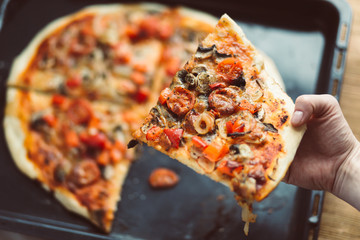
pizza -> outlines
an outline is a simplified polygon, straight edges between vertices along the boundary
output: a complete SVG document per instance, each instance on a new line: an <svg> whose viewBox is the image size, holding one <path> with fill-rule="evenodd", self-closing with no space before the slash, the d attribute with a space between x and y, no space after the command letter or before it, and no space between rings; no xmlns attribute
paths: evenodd
<svg viewBox="0 0 360 240"><path fill-rule="evenodd" d="M7 143L16 166L29 177L36 180L47 190L53 193L56 199L68 209L88 219L105 232L110 232L122 186L131 163L136 157L133 150L127 150L126 144L131 140L131 132L139 127L150 106L155 103L162 88L169 85L173 74L177 72L196 49L198 40L205 37L213 29L215 18L203 13L184 8L170 8L156 4L115 4L92 6L54 21L43 29L14 61L7 83L7 102L5 111L4 126ZM171 175L173 184L177 181L177 177ZM167 180L165 175L159 183Z"/></svg>
<svg viewBox="0 0 360 240"><path fill-rule="evenodd" d="M279 183L284 176L295 154L305 129L292 127L290 121L294 108L294 104L274 79L267 70L262 56L248 40L238 25L226 15L223 15L212 32L199 45L196 52L185 65L174 77L170 86L161 91L157 104L151 109L142 126L133 134L134 138L146 143L154 148L183 163L196 171L224 184L234 191L237 200L243 208L243 219L245 223L245 234L248 232L249 222L255 221L255 215L251 213L252 203L264 199Z"/></svg>

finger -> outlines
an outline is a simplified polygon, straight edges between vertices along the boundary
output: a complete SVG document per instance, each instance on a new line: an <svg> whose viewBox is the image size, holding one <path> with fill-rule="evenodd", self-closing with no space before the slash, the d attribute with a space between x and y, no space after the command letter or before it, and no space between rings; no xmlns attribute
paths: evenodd
<svg viewBox="0 0 360 240"><path fill-rule="evenodd" d="M296 100L294 113L292 117L291 122L293 126L300 126L306 123L310 120L312 116L317 117L322 117L331 112L331 110L338 106L337 99L330 95L326 94L324 95L305 95L299 96Z"/></svg>

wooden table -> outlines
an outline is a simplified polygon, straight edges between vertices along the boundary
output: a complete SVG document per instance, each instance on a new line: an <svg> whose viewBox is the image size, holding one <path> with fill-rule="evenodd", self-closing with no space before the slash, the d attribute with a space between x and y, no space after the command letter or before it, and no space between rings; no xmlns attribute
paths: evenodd
<svg viewBox="0 0 360 240"><path fill-rule="evenodd" d="M358 140L360 140L360 0L348 0L353 10L353 23L351 31L350 42L347 57L344 80L340 98L340 104L346 119ZM360 239L360 212L345 202L337 198L333 195L329 193L326 193L319 235L319 240L343 240L352 239L350 240Z"/></svg>

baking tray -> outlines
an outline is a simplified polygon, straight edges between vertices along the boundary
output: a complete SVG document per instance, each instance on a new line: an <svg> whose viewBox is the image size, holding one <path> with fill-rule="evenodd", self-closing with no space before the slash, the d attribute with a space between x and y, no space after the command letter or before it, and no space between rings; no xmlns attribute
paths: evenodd
<svg viewBox="0 0 360 240"><path fill-rule="evenodd" d="M196 173L177 162L149 148L143 147L141 156L133 165L125 183L112 231L109 235L101 233L87 221L67 211L35 182L30 180L18 171L13 163L5 142L3 128L0 129L0 229L36 236L45 239L244 239L241 210L233 199L233 194L224 186ZM228 0L214 1L175 1L157 1L170 5L183 5L211 13L218 17L226 12L239 23L251 41L270 56L276 63L284 79L287 91L294 100L301 94L318 93L330 93L338 98L341 88L351 20L351 9L347 2L339 0L277 1L232 1ZM281 183L276 190L263 201L254 205L255 212L258 216L256 223L250 225L250 233L247 239L299 239L317 238L324 195L323 191L312 191ZM5 99L5 84L13 58L19 54L39 30L52 20L75 11L89 4L104 3L112 3L112 1L68 0L57 1L39 0L24 1L20 0L0 0L0 118L2 122ZM154 190L149 187L147 180L151 171L158 167L169 167L179 174L181 180L176 187L168 190Z"/></svg>

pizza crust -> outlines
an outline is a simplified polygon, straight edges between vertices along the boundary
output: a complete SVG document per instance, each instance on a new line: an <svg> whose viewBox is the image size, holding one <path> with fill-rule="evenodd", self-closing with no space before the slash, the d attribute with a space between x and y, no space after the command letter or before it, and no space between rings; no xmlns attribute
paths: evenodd
<svg viewBox="0 0 360 240"><path fill-rule="evenodd" d="M9 149L15 163L20 170L31 179L38 179L39 173L36 168L34 164L28 160L27 156L27 152L23 144L25 139L25 134L23 130L20 122L18 118L11 116L5 116L4 121L5 137L8 143Z"/></svg>

